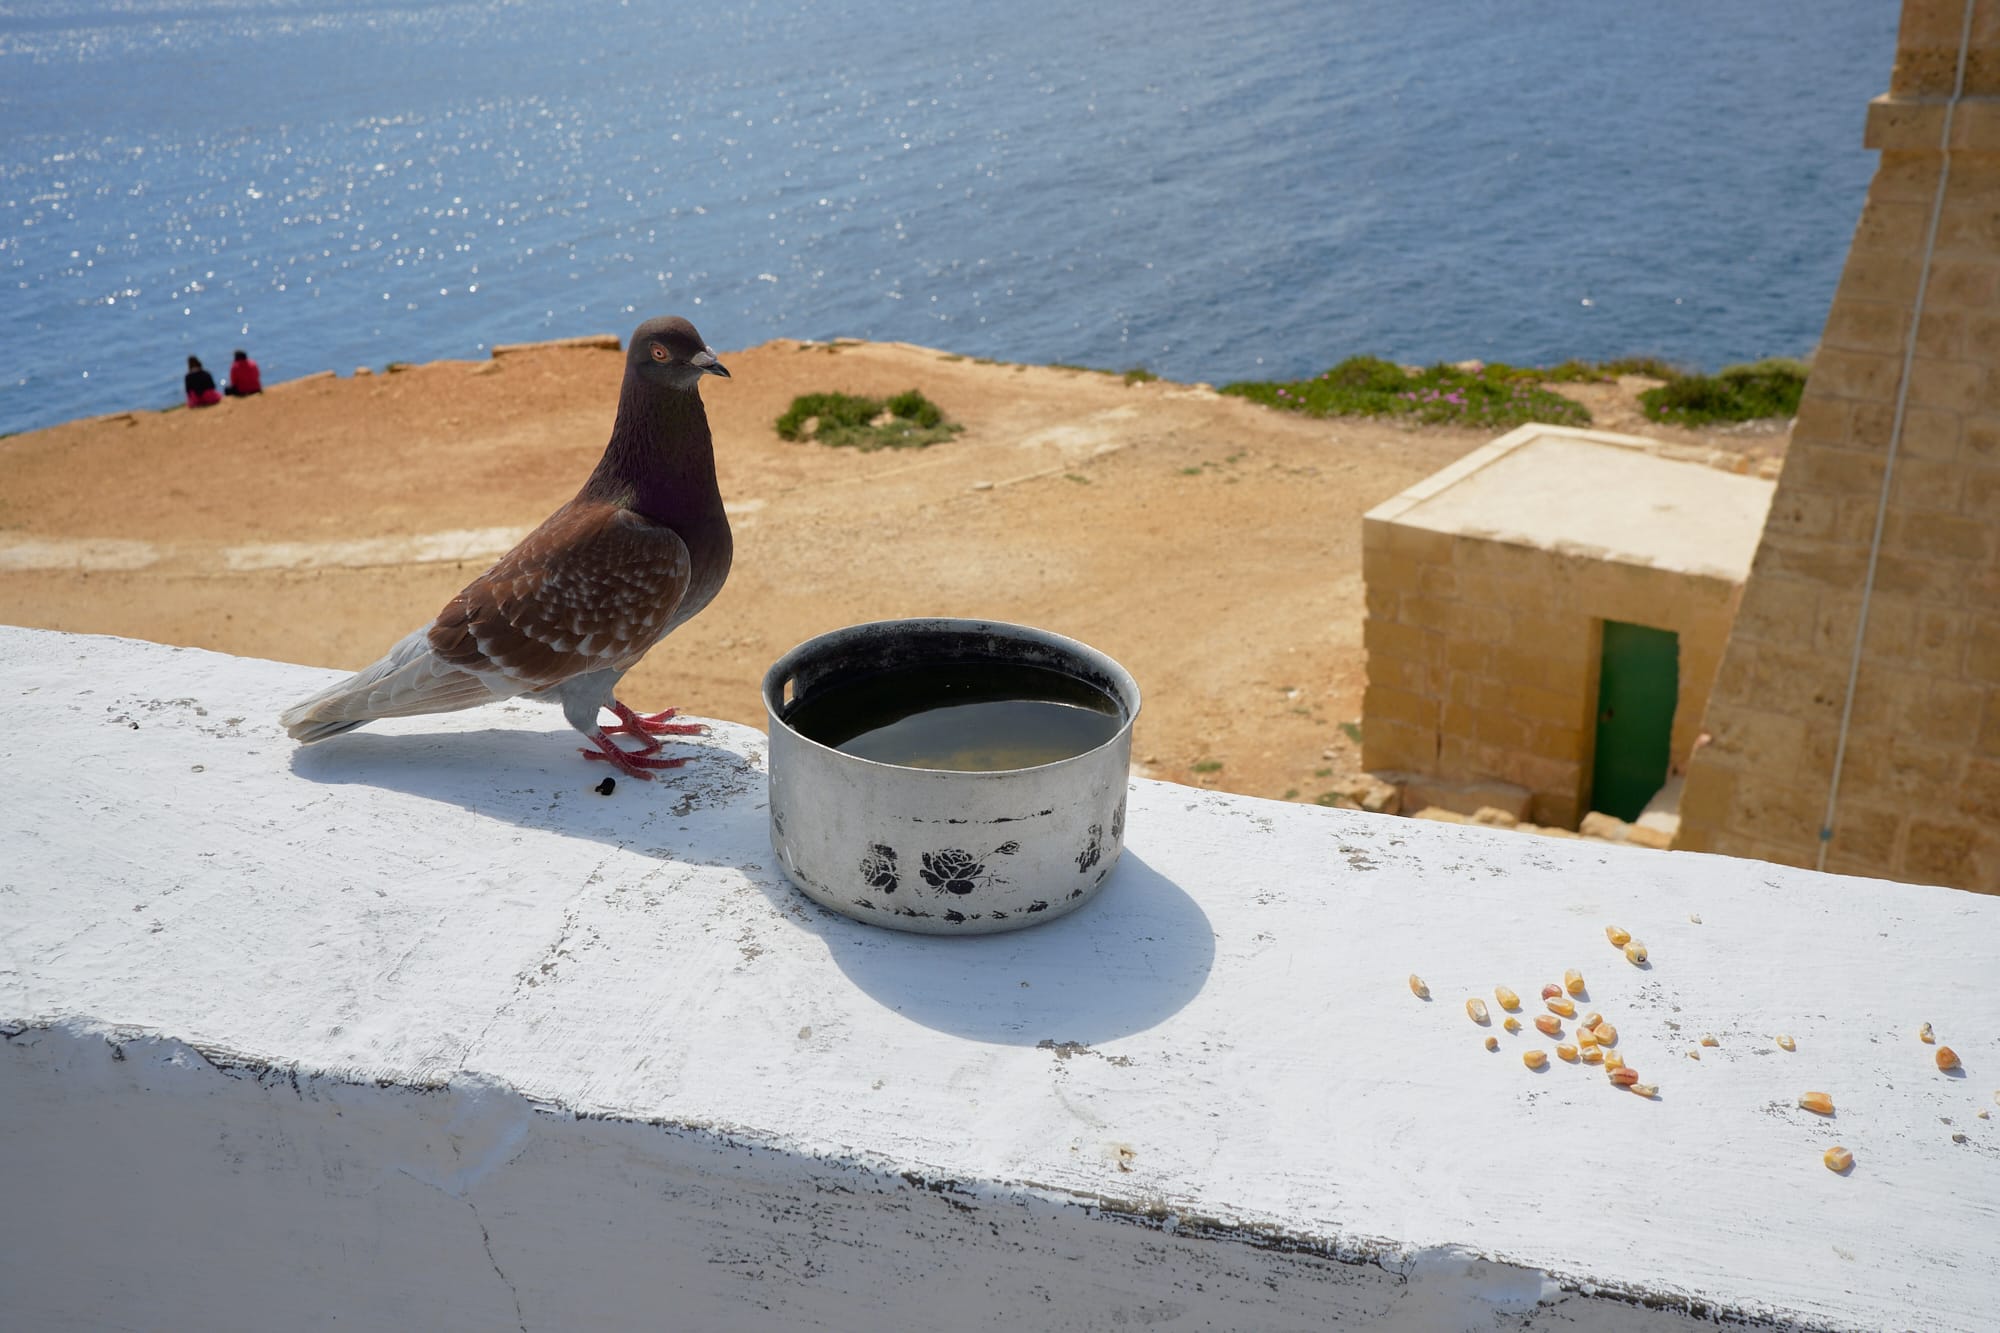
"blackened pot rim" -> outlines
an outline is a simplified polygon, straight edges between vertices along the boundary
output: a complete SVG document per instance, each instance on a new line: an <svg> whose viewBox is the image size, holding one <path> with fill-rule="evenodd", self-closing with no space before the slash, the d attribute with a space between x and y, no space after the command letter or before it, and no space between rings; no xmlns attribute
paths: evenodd
<svg viewBox="0 0 2000 1333"><path fill-rule="evenodd" d="M1011 622L956 618L900 618L857 623L824 632L794 646L769 667L760 686L771 727L783 727L790 738L837 756L841 761L896 773L949 775L961 779L992 779L1059 768L1080 762L1128 741L1143 699L1136 681L1124 667L1100 650L1055 632ZM1121 713L1122 723L1110 737L1092 748L1047 763L1008 769L986 770L942 769L888 763L853 755L805 735L784 718L783 687L796 676L799 667L831 642L872 630L886 634L898 630L914 636L926 634L988 634L1052 647L1101 673L1111 688L1075 671L1053 667L1094 688L1104 690Z"/></svg>

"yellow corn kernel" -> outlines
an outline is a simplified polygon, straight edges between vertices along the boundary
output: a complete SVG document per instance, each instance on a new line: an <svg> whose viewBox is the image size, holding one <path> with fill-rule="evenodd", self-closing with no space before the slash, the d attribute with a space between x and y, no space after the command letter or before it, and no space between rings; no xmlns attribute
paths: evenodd
<svg viewBox="0 0 2000 1333"><path fill-rule="evenodd" d="M1503 1021L1504 1029L1511 1034L1520 1032L1521 1028L1520 1022L1517 1017L1510 1016Z"/></svg>
<svg viewBox="0 0 2000 1333"><path fill-rule="evenodd" d="M1618 926L1613 925L1605 927L1605 932L1610 942L1614 947L1623 948L1629 941L1631 937L1629 932Z"/></svg>
<svg viewBox="0 0 2000 1333"><path fill-rule="evenodd" d="M1556 1048L1556 1053L1559 1058L1567 1062L1576 1062L1578 1058L1578 1048L1572 1043L1560 1043Z"/></svg>
<svg viewBox="0 0 2000 1333"><path fill-rule="evenodd" d="M1599 1044L1608 1047L1617 1045L1618 1033L1614 1025L1607 1022L1601 1022L1592 1029Z"/></svg>
<svg viewBox="0 0 2000 1333"><path fill-rule="evenodd" d="M1623 1068L1625 1063L1621 1056L1614 1052L1606 1051L1604 1057L1604 1064L1607 1069Z"/></svg>
<svg viewBox="0 0 2000 1333"><path fill-rule="evenodd" d="M1485 1047L1489 1052L1496 1051L1500 1048L1497 1037L1489 1035L1485 1040Z"/></svg>
<svg viewBox="0 0 2000 1333"><path fill-rule="evenodd" d="M1428 985L1416 974L1411 974L1408 980L1409 988L1417 998L1427 1000L1431 998Z"/></svg>
<svg viewBox="0 0 2000 1333"><path fill-rule="evenodd" d="M1594 1065L1602 1063L1606 1055L1601 1048L1594 1046L1587 1046L1580 1049L1579 1055L1583 1063Z"/></svg>
<svg viewBox="0 0 2000 1333"><path fill-rule="evenodd" d="M1532 1070L1539 1070L1547 1064L1547 1053L1539 1049L1531 1049L1524 1052L1522 1058L1525 1065Z"/></svg>
<svg viewBox="0 0 2000 1333"><path fill-rule="evenodd" d="M1808 1091L1799 1098L1798 1103L1800 1107L1821 1115L1831 1115L1834 1111L1834 1105L1830 1094L1820 1091Z"/></svg>
<svg viewBox="0 0 2000 1333"><path fill-rule="evenodd" d="M1465 1007L1469 1017L1477 1024L1484 1025L1489 1021L1488 1011L1483 1001L1476 997L1467 999Z"/></svg>
<svg viewBox="0 0 2000 1333"><path fill-rule="evenodd" d="M1656 1085L1641 1083L1634 1083L1629 1086L1629 1091L1638 1096L1650 1099L1658 1097L1658 1089Z"/></svg>
<svg viewBox="0 0 2000 1333"><path fill-rule="evenodd" d="M1648 957L1648 952L1643 943L1634 941L1624 946L1624 953L1629 962L1636 966L1646 964Z"/></svg>
<svg viewBox="0 0 2000 1333"><path fill-rule="evenodd" d="M1538 1015L1534 1020L1536 1028L1545 1035L1553 1037L1561 1035L1562 1030L1561 1021L1556 1015L1551 1014Z"/></svg>
<svg viewBox="0 0 2000 1333"><path fill-rule="evenodd" d="M1573 1002L1564 997L1559 996L1549 998L1546 1002L1547 1007L1551 1012L1566 1018L1574 1018L1576 1014L1576 1008Z"/></svg>
<svg viewBox="0 0 2000 1333"><path fill-rule="evenodd" d="M1919 1040L1927 1044L1935 1043L1935 1039L1932 1026L1929 1022L1924 1022L1918 1031Z"/></svg>
<svg viewBox="0 0 2000 1333"><path fill-rule="evenodd" d="M1837 1173L1844 1173L1852 1167L1854 1159L1852 1153L1842 1146L1837 1145L1827 1149L1823 1155L1823 1161L1827 1168Z"/></svg>
<svg viewBox="0 0 2000 1333"><path fill-rule="evenodd" d="M1591 1027L1585 1026L1579 1028L1576 1035L1579 1045L1588 1048L1596 1048L1599 1044L1596 1030Z"/></svg>
<svg viewBox="0 0 2000 1333"><path fill-rule="evenodd" d="M1579 970L1570 969L1565 972L1564 979L1564 986L1570 995L1579 997L1583 995L1586 989L1584 979Z"/></svg>
<svg viewBox="0 0 2000 1333"><path fill-rule="evenodd" d="M1583 1021L1583 1025L1587 1027L1594 1028L1598 1026L1604 1021L1601 1013L1593 1012L1584 1017Z"/></svg>
<svg viewBox="0 0 2000 1333"><path fill-rule="evenodd" d="M1609 1078L1615 1084L1622 1086L1630 1087L1638 1082L1638 1071L1622 1066L1609 1070Z"/></svg>
<svg viewBox="0 0 2000 1333"><path fill-rule="evenodd" d="M1796 1047L1795 1041L1790 1035L1780 1034L1774 1039L1778 1047L1788 1052L1795 1051Z"/></svg>
<svg viewBox="0 0 2000 1333"><path fill-rule="evenodd" d="M1515 1011L1521 1007L1519 997L1512 989L1505 986L1496 986L1494 993L1496 998L1502 1009L1509 1011Z"/></svg>
<svg viewBox="0 0 2000 1333"><path fill-rule="evenodd" d="M1542 999L1547 1000L1559 996L1563 993L1562 987L1552 982L1543 986L1540 993Z"/></svg>
<svg viewBox="0 0 2000 1333"><path fill-rule="evenodd" d="M1699 1047L1689 1048L1687 1053L1689 1058L1697 1061L1701 1059L1701 1055Z"/></svg>
<svg viewBox="0 0 2000 1333"><path fill-rule="evenodd" d="M1937 1050L1935 1056L1936 1065L1940 1071L1949 1071L1959 1067L1960 1061L1954 1050L1948 1046L1940 1046Z"/></svg>
<svg viewBox="0 0 2000 1333"><path fill-rule="evenodd" d="M1707 1047L1719 1047L1719 1040L1712 1034L1704 1034L1700 1039L1700 1045Z"/></svg>

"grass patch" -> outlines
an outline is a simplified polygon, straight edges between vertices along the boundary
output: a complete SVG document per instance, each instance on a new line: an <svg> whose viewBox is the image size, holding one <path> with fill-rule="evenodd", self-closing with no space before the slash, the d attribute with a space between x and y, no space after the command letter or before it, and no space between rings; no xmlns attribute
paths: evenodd
<svg viewBox="0 0 2000 1333"><path fill-rule="evenodd" d="M915 388L885 400L841 393L820 393L797 396L776 422L778 436L791 441L810 439L831 447L852 447L865 452L885 448L923 448L949 439L963 428L947 420L939 407Z"/></svg>
<svg viewBox="0 0 2000 1333"><path fill-rule="evenodd" d="M1362 743L1362 730L1360 725L1353 721L1344 721L1339 724L1339 728L1352 743L1358 745Z"/></svg>
<svg viewBox="0 0 2000 1333"><path fill-rule="evenodd" d="M1286 801L1293 801L1299 794L1299 788L1293 787L1287 788L1279 799Z"/></svg>
<svg viewBox="0 0 2000 1333"><path fill-rule="evenodd" d="M1680 375L1640 394L1641 408L1650 420L1679 425L1692 426L1796 415L1809 368L1794 359L1775 358L1725 368L1715 375Z"/></svg>
<svg viewBox="0 0 2000 1333"><path fill-rule="evenodd" d="M1207 759L1196 762L1190 765L1191 772L1202 774L1206 774L1220 771L1224 766L1220 760Z"/></svg>
<svg viewBox="0 0 2000 1333"><path fill-rule="evenodd" d="M1127 386L1139 383L1157 382L1160 377L1155 373L1143 367L1134 367L1123 371L1122 376L1123 381Z"/></svg>
<svg viewBox="0 0 2000 1333"><path fill-rule="evenodd" d="M1424 423L1484 427L1509 427L1531 422L1585 426L1592 420L1586 408L1541 386L1541 374L1494 362L1475 372L1441 364L1413 372L1377 357L1352 357L1313 379L1293 381L1243 381L1225 385L1220 392L1307 416L1403 416Z"/></svg>

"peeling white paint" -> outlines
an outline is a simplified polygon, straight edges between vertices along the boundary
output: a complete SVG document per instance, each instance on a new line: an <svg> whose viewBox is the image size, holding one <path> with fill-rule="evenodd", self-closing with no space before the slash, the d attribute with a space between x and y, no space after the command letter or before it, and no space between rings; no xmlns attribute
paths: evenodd
<svg viewBox="0 0 2000 1333"><path fill-rule="evenodd" d="M14 1134L0 1229L0 1287L26 1328L266 1326L271 1309L339 1310L342 1327L1086 1327L1679 1328L1718 1308L1784 1327L1985 1329L2000 1301L2000 1136L1976 1114L2000 1085L2000 900L1703 856L1647 855L1134 782L1125 861L1089 909L1015 936L942 940L877 931L815 909L776 877L765 837L760 735L719 725L681 772L604 797L559 718L526 704L382 725L300 751L271 719L332 673L108 639L0 629L0 1027L0 1119ZM1634 1099L1586 1068L1523 1069L1517 1036L1489 1056L1461 1001L1505 981L1526 996L1575 965L1660 1101ZM1965 1077L1940 1075L1914 1031L1925 1020L1964 1058ZM1613 920L1648 942L1653 966L1633 969L1602 937ZM1807 1087L1835 1094L1831 1123L1795 1107ZM1836 1140L1858 1158L1844 1179L1818 1162ZM1720 1038L1698 1063L1678 1053L1704 1031Z"/></svg>

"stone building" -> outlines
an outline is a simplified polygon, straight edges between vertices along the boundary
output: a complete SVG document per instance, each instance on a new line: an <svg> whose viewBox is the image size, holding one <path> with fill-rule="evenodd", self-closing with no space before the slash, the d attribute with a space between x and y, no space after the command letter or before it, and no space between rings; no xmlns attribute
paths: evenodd
<svg viewBox="0 0 2000 1333"><path fill-rule="evenodd" d="M1588 809L1633 819L1694 750L1703 710L1772 493L1770 482L1667 456L1652 440L1531 424L1516 430L1372 510L1363 520L1368 683L1364 700L1363 761L1366 768L1417 780L1463 809L1507 802L1494 783L1512 784L1534 823L1574 828Z"/></svg>
<svg viewBox="0 0 2000 1333"><path fill-rule="evenodd" d="M2000 892L2000 0L1905 0L1889 93L1870 105L1865 142L1882 153L1830 313L1772 505L1710 701L1706 727L1714 739L1696 754L1687 778L1678 846L1856 873Z"/></svg>

